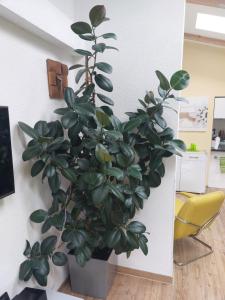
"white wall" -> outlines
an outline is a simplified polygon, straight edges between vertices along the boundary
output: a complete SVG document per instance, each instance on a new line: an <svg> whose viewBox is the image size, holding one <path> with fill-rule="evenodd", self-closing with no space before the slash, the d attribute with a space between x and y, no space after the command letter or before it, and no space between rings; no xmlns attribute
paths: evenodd
<svg viewBox="0 0 225 300"><path fill-rule="evenodd" d="M118 41L110 43L115 45L120 49L119 53L111 51L107 54L103 54L100 60L110 62L114 67L114 72L112 78L114 85L113 98L115 102L115 112L122 117L124 117L124 112L135 110L138 104L137 98L144 96L146 90L155 89L158 85L158 81L155 76L154 71L158 69L169 76L176 70L181 68L183 43L184 23L184 16L185 0L161 0L153 1L145 0L135 1L125 0L121 1L115 0L88 0L84 1L80 0L75 2L75 11L76 19L83 20L87 19L89 10L93 5L100 4L105 4L107 9L108 15L111 21L103 24L101 29L105 32L114 32L118 34ZM119 261L119 265L169 276L172 276L173 270L173 232L175 177L175 160L171 159L166 161L166 175L158 189L152 190L150 198L145 204L144 210L138 215L138 219L145 223L151 234L149 238L149 254L146 258L140 251L135 251L127 261L125 255L120 256ZM177 128L177 115L170 111L167 115L167 119L170 125L176 130Z"/></svg>
<svg viewBox="0 0 225 300"><path fill-rule="evenodd" d="M1 47L0 64L1 68L0 77L0 105L4 105L9 106L14 167L16 190L15 194L0 201L0 238L1 242L0 255L0 295L7 290L12 296L19 291L24 285L18 281L18 272L20 263L24 260L23 253L25 245L25 240L28 239L33 242L40 237L39 231L40 226L33 227L29 221L29 216L32 211L41 207L45 207L50 195L48 191L47 185L42 186L41 180L31 179L30 172L30 163L23 163L21 157L24 147L22 143L23 139L19 135L17 124L19 120L26 122L32 125L37 121L41 119L46 120L53 120L58 117L52 111L57 107L62 107L63 101L57 100L49 100L48 93L46 62L47 58L58 60L70 65L74 62L74 58L64 54L64 51L55 49L55 47L10 23L0 18L0 33ZM48 286L57 288L65 278L65 273L59 268L55 268L54 278L52 275Z"/></svg>

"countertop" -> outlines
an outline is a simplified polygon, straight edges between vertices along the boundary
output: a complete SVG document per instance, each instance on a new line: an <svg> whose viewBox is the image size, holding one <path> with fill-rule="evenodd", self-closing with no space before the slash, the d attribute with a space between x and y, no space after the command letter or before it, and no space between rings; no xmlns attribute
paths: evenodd
<svg viewBox="0 0 225 300"><path fill-rule="evenodd" d="M211 151L214 152L225 152L225 149L218 148L218 149L211 148Z"/></svg>

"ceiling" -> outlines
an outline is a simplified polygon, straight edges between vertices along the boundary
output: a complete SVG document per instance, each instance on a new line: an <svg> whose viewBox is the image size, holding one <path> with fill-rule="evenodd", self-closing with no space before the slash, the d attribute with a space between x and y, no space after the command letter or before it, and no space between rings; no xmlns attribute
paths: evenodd
<svg viewBox="0 0 225 300"><path fill-rule="evenodd" d="M215 39L224 40L225 42L225 34L216 33L203 30L196 29L195 27L197 15L197 13L201 13L210 14L218 16L222 16L225 17L225 6L224 8L220 8L207 6L192 4L190 4L190 3L186 5L186 9L185 28L185 33L187 33L202 36L211 38Z"/></svg>

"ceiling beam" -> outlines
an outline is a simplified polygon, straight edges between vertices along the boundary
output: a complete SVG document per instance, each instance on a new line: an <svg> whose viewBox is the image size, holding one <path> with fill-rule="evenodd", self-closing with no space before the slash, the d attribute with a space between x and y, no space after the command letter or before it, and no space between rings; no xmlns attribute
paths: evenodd
<svg viewBox="0 0 225 300"><path fill-rule="evenodd" d="M225 47L225 40L218 39L214 38L207 37L199 35L198 35L187 33L184 34L184 39L186 40L190 40L206 44L208 44L216 46Z"/></svg>
<svg viewBox="0 0 225 300"><path fill-rule="evenodd" d="M216 7L221 8L225 8L225 4L224 0L186 0L187 2L188 3L201 5L208 6Z"/></svg>

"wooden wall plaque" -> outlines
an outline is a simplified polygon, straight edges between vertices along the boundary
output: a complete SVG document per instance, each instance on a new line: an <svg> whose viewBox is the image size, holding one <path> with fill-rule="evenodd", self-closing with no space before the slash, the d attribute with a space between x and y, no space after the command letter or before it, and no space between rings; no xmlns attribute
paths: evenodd
<svg viewBox="0 0 225 300"><path fill-rule="evenodd" d="M66 87L68 87L68 69L67 65L63 64L60 62L47 59L46 63L47 63L48 84L49 88L49 97L52 99L63 99L64 97L64 92Z"/></svg>

